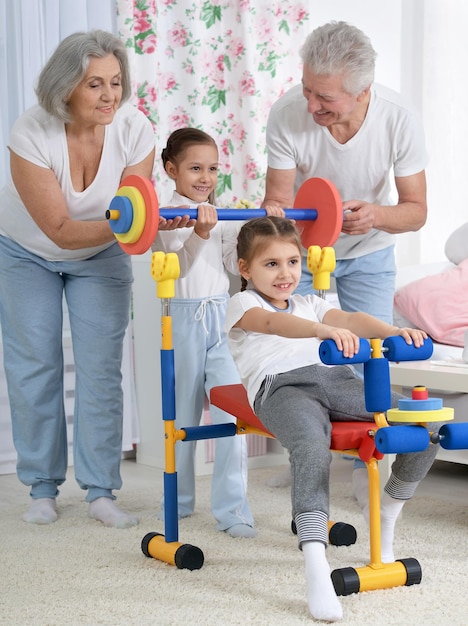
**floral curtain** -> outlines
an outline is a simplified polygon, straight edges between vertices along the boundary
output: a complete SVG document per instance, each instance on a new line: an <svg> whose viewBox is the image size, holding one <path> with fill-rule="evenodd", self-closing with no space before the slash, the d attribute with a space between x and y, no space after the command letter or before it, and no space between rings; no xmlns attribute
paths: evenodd
<svg viewBox="0 0 468 626"><path fill-rule="evenodd" d="M263 197L266 167L265 129L268 112L274 100L301 79L300 48L310 29L308 3L291 0L215 0L209 1L163 0L116 0L118 31L128 47L131 59L136 104L149 116L156 132L159 155L170 133L177 128L189 126L201 128L215 138L220 152L220 169L217 193L219 205L226 206L243 198L258 206ZM162 202L172 194L173 183L167 177L158 158L155 169L156 188Z"/></svg>

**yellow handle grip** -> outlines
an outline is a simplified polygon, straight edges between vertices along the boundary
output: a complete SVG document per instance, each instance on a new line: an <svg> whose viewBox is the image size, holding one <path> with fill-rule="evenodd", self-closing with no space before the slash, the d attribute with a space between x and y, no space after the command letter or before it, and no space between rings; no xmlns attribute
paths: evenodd
<svg viewBox="0 0 468 626"><path fill-rule="evenodd" d="M333 272L336 266L335 252L333 247L327 247L311 246L308 248L307 263L308 269L313 275L313 288L318 291L330 289L330 273Z"/></svg>
<svg viewBox="0 0 468 626"><path fill-rule="evenodd" d="M175 295L175 280L180 276L180 269L178 257L176 253L166 253L158 251L152 254L151 267L151 274L157 285L157 298L173 298Z"/></svg>

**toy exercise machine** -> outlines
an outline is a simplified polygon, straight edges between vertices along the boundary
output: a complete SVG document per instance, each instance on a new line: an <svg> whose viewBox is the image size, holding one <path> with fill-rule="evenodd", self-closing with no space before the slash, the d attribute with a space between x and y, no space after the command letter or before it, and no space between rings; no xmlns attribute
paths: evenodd
<svg viewBox="0 0 468 626"><path fill-rule="evenodd" d="M386 453L403 453L423 451L432 443L438 443L446 449L463 449L468 447L468 423L444 424L437 433L430 433L426 427L427 422L448 421L453 419L454 409L443 407L442 398L429 398L426 388L422 386L413 388L412 398L401 399L397 408L391 409L391 395L389 361L425 360L431 357L433 346L429 338L420 349L407 344L401 335L384 339L360 340L360 349L354 357L345 359L333 340L325 340L321 344L318 352L323 363L330 365L364 363L364 384L366 409L374 414L374 422L333 422L330 449L362 460L366 464L369 480L369 514L370 562L366 566L355 569L350 567L334 570L331 575L337 595L349 595L356 592L417 584L421 581L422 573L420 563L414 558L401 559L391 563L381 563L380 491L378 462ZM243 385L229 385L211 389L211 403L235 416L239 427L247 429L263 430L267 436L271 436L251 410ZM403 426L389 426L387 419L392 422L407 423Z"/></svg>
<svg viewBox="0 0 468 626"><path fill-rule="evenodd" d="M428 339L422 348L407 345L401 337L389 337L383 343L379 339L361 340L359 353L351 358L344 358L330 339L322 342L319 353L323 363L331 365L363 363L366 409L374 414L374 422L336 422L332 424L331 450L361 459L366 463L369 479L370 564L360 568L342 568L331 572L332 579L337 595L347 595L361 591L417 584L421 581L421 568L417 559L411 558L384 564L381 559L380 536L380 494L378 462L387 453L404 453L421 451L438 442L445 449L468 449L468 423L444 424L438 432L430 433L425 425L429 422L453 420L453 409L443 408L441 398L430 398L424 386L414 388L412 398L400 400L398 409L391 409L389 361L421 360L431 358L432 342ZM198 547L178 542L177 479L175 456L176 441L190 441L252 433L272 437L252 411L242 385L220 386L211 390L211 403L235 417L236 423L194 427L177 430L175 426L175 386L170 299L174 297L174 282L180 274L177 255L154 252L150 271L157 284L157 294L162 303L162 320L161 379L166 462L164 477L165 519L165 535L150 532L142 539L141 548L145 555L184 569L200 569L204 561L204 554ZM342 226L342 208L339 196L333 185L324 179L309 179L300 188L295 200L295 208L287 211L286 216L300 222L303 244L308 250L308 265L314 276L314 287L320 293L329 288L329 277L334 268L334 256L325 249L336 241ZM121 247L129 254L142 254L149 249L157 233L160 216L170 220L181 213L180 209L159 209L157 197L149 180L133 175L124 180L106 215ZM244 220L266 215L263 209L218 209L218 219ZM196 219L196 211L185 209L184 214ZM387 419L392 422L401 422L407 425L389 427ZM314 203L318 209L298 208ZM355 536L342 542L346 545L355 541ZM329 537L332 543L332 531L335 524L331 523ZM340 536L335 544L340 545Z"/></svg>
<svg viewBox="0 0 468 626"><path fill-rule="evenodd" d="M389 361L425 360L432 356L432 342L428 339L420 349L407 344L402 337L396 335L385 340L373 339L369 341L361 339L358 354L346 359L331 340L322 341L319 350L320 359L327 365L364 363L364 388L366 409L374 414L374 422L333 422L330 449L362 460L366 463L369 479L369 513L370 561L366 566L355 569L350 567L334 570L331 575L337 595L347 595L361 591L419 584L422 574L419 562L413 558L400 559L392 563L382 563L380 542L380 491L378 463L385 453L402 453L422 451L433 443L439 443L446 449L468 448L468 424L444 424L437 433L431 433L426 429L427 422L450 421L453 417L453 408L444 408L441 398L429 398L427 391L423 386L414 389L411 399L400 399L398 409L390 409L391 401ZM178 257L175 253L154 252L150 271L157 284L157 294L162 304L162 329L161 374L166 463L164 477L164 534L153 532L142 538L141 549L145 555L185 569L195 570L203 567L204 555L199 547L178 542L177 477L175 458L175 445L177 441L190 441L252 433L273 437L251 410L244 387L240 384L215 387L211 391L210 402L235 417L236 423L192 427L179 430L175 428L175 386L170 299L174 297L175 281L179 275ZM308 250L308 265L318 279L313 285L318 290L328 288L329 273L334 269L334 251L322 250L313 246ZM354 543L356 534L349 539L349 530L355 533L354 528L346 524L330 522L329 527L329 541L338 545ZM402 422L403 426L388 426L387 417L392 422ZM346 540L340 543L343 525ZM333 541L335 526L337 541Z"/></svg>
<svg viewBox="0 0 468 626"><path fill-rule="evenodd" d="M159 218L172 219L181 215L188 215L192 220L197 218L198 209L163 208L159 206L157 195L152 184L148 179L135 175L130 175L123 180L106 213L111 228L122 249L129 254L143 254L150 248L158 232ZM303 245L307 250L313 243L323 247L333 245L341 231L343 219L342 203L336 187L328 180L321 178L310 178L304 182L297 192L294 203L294 208L285 210L285 216L296 221L302 236ZM265 209L217 208L218 220L246 220L267 215Z"/></svg>
<svg viewBox="0 0 468 626"><path fill-rule="evenodd" d="M174 354L172 344L172 319L170 313L170 302L175 293L175 281L179 276L178 256L174 253L153 252L150 272L157 285L157 295L161 302L161 327L162 331L161 354L162 412L164 424L165 448L164 498L164 522L165 534L153 532L148 534L143 538L141 547L144 554L176 566L181 569L200 569L204 561L203 552L194 545L178 543L177 481L175 446L177 441L192 441L233 436L237 434L256 434L272 436L259 423L259 427L241 423L230 423L214 425L206 425L176 429ZM330 273L336 265L333 248L321 249L312 245L308 251L308 267L314 270L314 287L319 290L329 289ZM329 521L329 542L335 545L350 545L356 541L356 532L353 526L342 522Z"/></svg>

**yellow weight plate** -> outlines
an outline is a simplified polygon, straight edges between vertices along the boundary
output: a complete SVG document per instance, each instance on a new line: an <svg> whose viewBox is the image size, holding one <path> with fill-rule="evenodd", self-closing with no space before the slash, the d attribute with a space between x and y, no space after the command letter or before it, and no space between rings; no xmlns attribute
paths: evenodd
<svg viewBox="0 0 468 626"><path fill-rule="evenodd" d="M127 244L136 242L141 238L146 222L146 205L143 197L140 191L136 187L122 186L117 191L116 195L128 197L132 204L133 212L133 220L130 229L125 233L115 233L115 236L119 242Z"/></svg>
<svg viewBox="0 0 468 626"><path fill-rule="evenodd" d="M454 409L449 407L445 407L441 409L422 411L404 411L397 409L389 409L387 412L387 420L391 422L400 422L413 423L426 422L449 421L454 419Z"/></svg>

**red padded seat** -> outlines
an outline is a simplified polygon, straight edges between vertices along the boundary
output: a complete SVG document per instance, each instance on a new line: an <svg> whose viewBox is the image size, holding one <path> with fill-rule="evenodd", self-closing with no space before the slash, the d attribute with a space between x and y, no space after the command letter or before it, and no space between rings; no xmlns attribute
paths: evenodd
<svg viewBox="0 0 468 626"><path fill-rule="evenodd" d="M341 451L358 449L359 457L364 461L368 461L373 457L378 459L384 458L374 446L374 438L368 433L377 427L371 422L332 422L331 450ZM244 386L240 384L233 384L212 388L210 396L211 403L244 422L262 431L268 436L274 436L266 429L250 407Z"/></svg>

